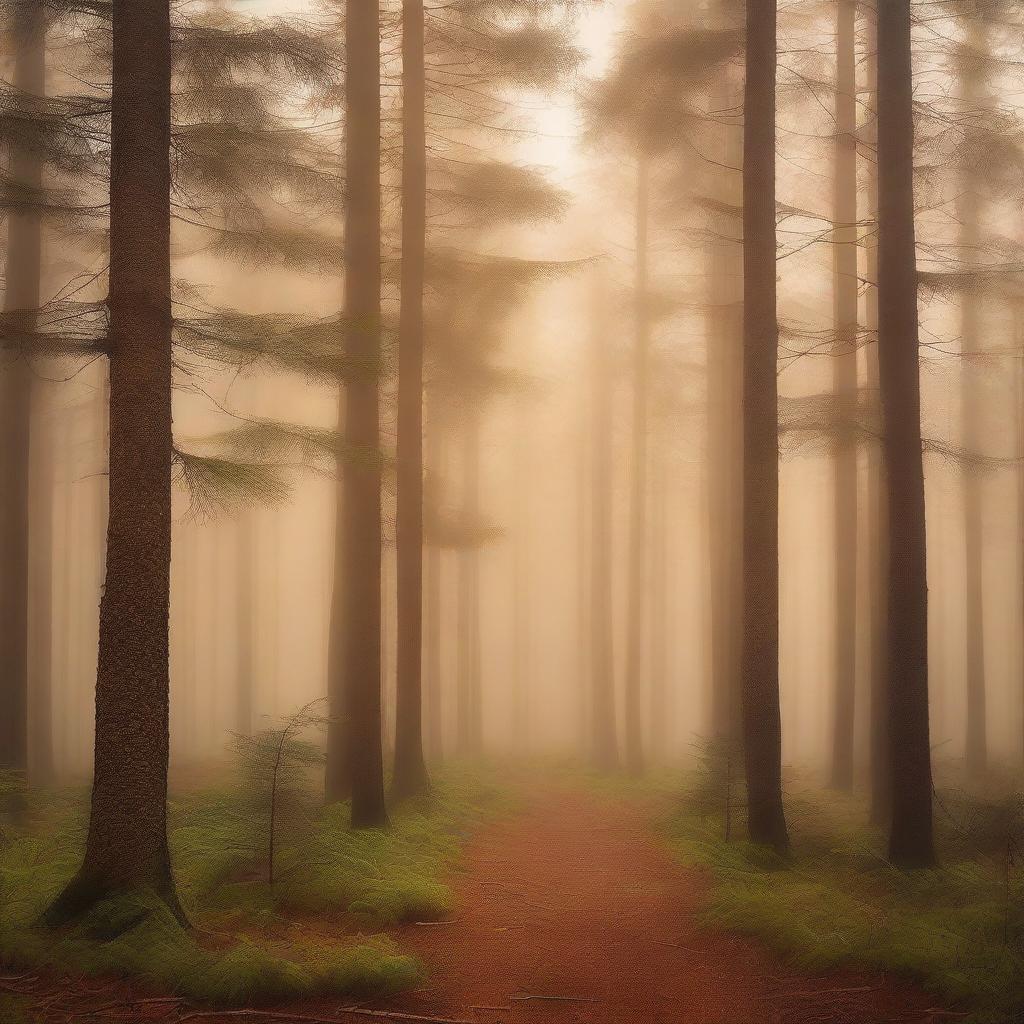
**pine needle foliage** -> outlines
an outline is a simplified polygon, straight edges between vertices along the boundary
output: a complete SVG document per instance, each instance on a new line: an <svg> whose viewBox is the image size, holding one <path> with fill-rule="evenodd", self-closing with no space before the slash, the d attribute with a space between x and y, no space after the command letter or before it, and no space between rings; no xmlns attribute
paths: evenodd
<svg viewBox="0 0 1024 1024"><path fill-rule="evenodd" d="M318 806L317 778L325 759L322 746L309 736L312 731L321 729L327 724L320 710L324 702L320 699L307 705L288 717L277 727L262 730L251 736L238 734L233 739L240 777L240 803L244 813L258 824L258 831L264 833L262 847L266 852L266 878L272 891L275 883L276 854L281 835L310 827Z"/></svg>

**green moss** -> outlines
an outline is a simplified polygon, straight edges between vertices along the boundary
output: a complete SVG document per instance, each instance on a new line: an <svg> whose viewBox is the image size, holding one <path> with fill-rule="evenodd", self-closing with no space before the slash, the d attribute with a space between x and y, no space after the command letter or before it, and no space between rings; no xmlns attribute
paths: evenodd
<svg viewBox="0 0 1024 1024"><path fill-rule="evenodd" d="M278 852L278 881L271 890L264 875L264 837L236 780L225 778L207 790L176 797L170 808L170 844L179 894L194 929L183 929L155 894L128 892L100 902L76 926L55 933L38 927L39 916L78 868L85 837L87 795L81 791L31 795L27 814L0 846L0 958L7 967L46 968L88 976L115 975L132 978L144 987L223 1007L274 1001L309 993L370 994L394 992L418 983L419 965L382 936L350 936L354 926L373 930L395 922L435 920L452 910L453 896L441 876L455 866L464 837L483 822L510 808L508 796L475 768L447 768L435 778L431 797L394 808L390 830L351 832L346 805L328 807L287 833ZM315 923L290 921L295 915L324 914L333 922L341 912L348 920L315 941L293 936L320 932Z"/></svg>
<svg viewBox="0 0 1024 1024"><path fill-rule="evenodd" d="M183 929L155 895L127 893L103 901L73 927L55 933L36 926L39 916L72 875L80 862L87 806L83 792L35 795L24 823L0 847L0 958L8 966L69 970L88 976L111 974L133 978L143 987L219 1006L272 1002L305 994L387 994L417 983L418 964L383 937L350 936L354 926L372 930L397 921L437 919L451 911L453 897L441 877L455 865L464 835L510 805L499 789L471 769L448 769L437 777L431 798L396 808L389 831L350 831L347 806L325 808L303 828L289 833L278 850L278 881L272 889L265 879L262 837L232 781L176 799L171 806L170 842L179 894L195 929ZM288 922L295 915L324 914L333 922L341 913L348 918L315 942L293 937L321 929Z"/></svg>
<svg viewBox="0 0 1024 1024"><path fill-rule="evenodd" d="M797 965L812 971L853 965L905 975L969 1014L968 1020L1000 1023L1020 1019L1024 1004L1024 874L1012 869L1007 890L1004 860L981 853L968 857L962 840L946 849L953 857L932 871L898 872L884 860L882 834L862 824L865 808L831 794L790 799L793 858L784 862L745 842L724 843L718 824L679 802L663 823L665 837L680 860L709 867L715 883L704 916L706 923L756 936L790 956Z"/></svg>
<svg viewBox="0 0 1024 1024"><path fill-rule="evenodd" d="M114 974L135 979L142 987L220 1006L259 1004L311 993L392 993L415 982L419 975L416 963L383 940L347 944L337 941L322 946L257 940L246 936L232 937L227 948L208 949L202 944L203 932L183 929L155 894L127 893L103 901L75 926L57 933L32 926L0 932L0 950L7 965L51 968L93 976Z"/></svg>

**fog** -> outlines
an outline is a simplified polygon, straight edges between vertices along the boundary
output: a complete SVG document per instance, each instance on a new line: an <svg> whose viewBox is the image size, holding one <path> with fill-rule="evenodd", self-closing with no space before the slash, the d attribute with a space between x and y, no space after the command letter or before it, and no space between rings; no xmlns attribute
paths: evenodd
<svg viewBox="0 0 1024 1024"><path fill-rule="evenodd" d="M735 178L737 57L687 81L682 128L667 107L640 154L613 83L632 46L700 23L706 4L609 4L544 17L580 49L575 68L541 89L489 82L477 124L428 110L428 137L436 142L428 244L472 251L478 260L514 259L516 268L490 271L507 295L485 325L459 306L460 276L428 288L427 452L428 508L426 614L438 622L424 659L430 758L456 755L459 677L470 671L481 703L487 751L587 756L595 632L592 603L596 444L608 444L609 656L621 724L627 686L637 686L646 752L652 761L685 761L697 737L712 734L714 577L713 534L729 528L714 497L716 459L739 457L735 444L715 436L740 414L735 392L709 382L721 304L738 302L730 218L708 205ZM325 694L336 502L345 485L323 460L288 452L271 500L243 493L220 495L210 480L191 493L180 470L174 496L170 634L172 761L179 768L221 755L250 700L253 723L278 718ZM799 422L782 436L780 519L781 710L786 764L826 769L831 755L836 653L836 441L797 400L830 392L834 363L832 196L834 29L828 5L801 4L783 13L778 154L780 394ZM980 448L982 623L988 748L993 759L1016 763L1022 742L1020 395L1015 269L1002 266L981 311L981 349L971 380L984 393L971 439L963 423L962 311L957 294L922 288L922 377L926 458L932 737L938 757L964 756L967 677L965 542L965 449ZM32 360L39 429L33 459L33 592L51 592L52 620L32 643L33 661L50 662L54 762L60 773L83 778L90 771L93 697L105 526L106 372L102 361ZM269 420L329 431L337 416L336 388L303 374L251 363L224 367L190 354L177 363L174 436L196 447L239 424ZM327 319L336 315L343 289L339 267L302 268L209 256L209 232L182 222L173 227L174 272L203 309ZM867 427L857 444L856 673L857 764L868 759L872 602L869 466L875 441ZM650 379L646 423L639 677L628 681L634 444L632 347L639 315L650 324ZM488 217L446 197L444 179L460 161L498 161L523 170L551 192L557 211L530 210L531 197L498 196ZM963 171L940 160L920 172L921 268L940 272L958 259L954 208ZM386 747L394 730L396 598L393 472L385 470L382 680ZM397 317L398 196L388 117L401 113L385 64L384 321ZM451 326L495 377L486 394L467 397L466 381L432 383L430 346ZM933 52L939 34L953 47L961 30L953 15L923 43L918 78L952 110L958 86L948 55ZM859 235L859 386L871 402L868 258L872 229L863 215ZM980 230L1020 244L1015 195L988 191ZM319 139L333 139L330 113L307 114L301 90L283 100L290 118ZM382 446L386 461L395 456L394 373L383 375ZM637 173L649 175L649 237L637 256ZM67 243L47 231L46 297L67 288L55 263ZM996 77L985 96L999 117L1017 117ZM102 272L106 257L82 253L79 275ZM595 375L608 375L607 406L595 411ZM862 201L872 166L862 152L859 171ZM395 337L385 328L385 363L393 368ZM311 211L287 207L274 213L303 222ZM643 257L649 268L639 296L635 268ZM295 9L263 3L265 17Z"/></svg>

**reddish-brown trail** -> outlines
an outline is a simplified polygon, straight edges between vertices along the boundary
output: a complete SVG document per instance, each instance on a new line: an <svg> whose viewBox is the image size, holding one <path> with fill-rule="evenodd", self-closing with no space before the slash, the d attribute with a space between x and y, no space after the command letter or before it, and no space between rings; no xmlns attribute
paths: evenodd
<svg viewBox="0 0 1024 1024"><path fill-rule="evenodd" d="M428 972L424 987L380 1006L405 1013L490 1024L740 1024L866 1024L949 1020L930 996L888 977L843 972L812 976L796 970L752 940L704 928L698 919L711 882L699 871L677 864L652 829L648 810L576 789L558 788L532 798L524 812L492 825L471 840L455 883L459 904L450 922L402 927L397 941L420 957Z"/></svg>
<svg viewBox="0 0 1024 1024"><path fill-rule="evenodd" d="M470 839L451 880L457 895L457 908L448 921L405 925L394 932L399 947L418 956L427 971L422 987L387 1001L353 1003L322 998L272 1010L197 1011L177 999L137 998L124 983L70 981L50 986L36 977L4 979L0 991L22 992L37 1000L29 1018L41 1022L160 1022L164 1024L338 1024L362 1020L382 1024L789 1024L944 1024L961 1016L938 1008L934 998L892 977L847 971L808 976L752 940L703 927L699 916L712 884L704 872L676 863L652 826L657 808L596 794L580 787L561 785L533 791L516 812L483 828ZM322 940L351 941L351 930L344 922L308 922Z"/></svg>

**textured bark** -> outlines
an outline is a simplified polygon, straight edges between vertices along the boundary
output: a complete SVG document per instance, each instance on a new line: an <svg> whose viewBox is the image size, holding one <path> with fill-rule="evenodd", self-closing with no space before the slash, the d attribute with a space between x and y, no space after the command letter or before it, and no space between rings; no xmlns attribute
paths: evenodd
<svg viewBox="0 0 1024 1024"><path fill-rule="evenodd" d="M977 467L967 464L963 477L965 525L964 543L966 718L965 762L968 773L975 778L984 774L987 766L986 677L984 629L983 512L983 478ZM983 449L982 413L984 398L978 355L982 350L981 295L969 288L963 292L961 311L961 369L964 446L969 455L979 454ZM962 261L967 269L977 265L980 245L981 202L976 177L969 168L965 173L957 204L961 238ZM987 32L975 16L969 26L969 51L961 84L961 91L968 118L986 107L984 72L974 54L985 54L988 45ZM971 140L971 131L968 127L967 142Z"/></svg>
<svg viewBox="0 0 1024 1024"><path fill-rule="evenodd" d="M651 328L648 300L648 244L650 199L649 186L650 171L647 158L641 155L637 169L636 226L634 299L634 338L632 360L631 492L629 534L629 564L624 715L625 767L631 775L642 774L644 767L642 724L642 692L647 586L646 574L647 530L647 480L649 400L649 371Z"/></svg>
<svg viewBox="0 0 1024 1024"><path fill-rule="evenodd" d="M109 298L110 322L110 453L106 575L100 609L94 776L86 851L82 868L47 913L51 922L74 917L111 890L145 887L158 893L180 915L171 872L166 833L168 745L168 634L171 533L172 383L170 245L170 112L171 44L168 0L139 0L114 5Z"/></svg>
<svg viewBox="0 0 1024 1024"><path fill-rule="evenodd" d="M592 336L591 397L592 510L590 576L592 650L591 654L590 755L594 767L602 771L612 771L618 767L619 761L616 724L612 592L612 455L612 424L613 410L607 310L607 290L602 276L598 275L595 281Z"/></svg>
<svg viewBox="0 0 1024 1024"><path fill-rule="evenodd" d="M789 847L782 797L779 689L779 518L778 394L777 389L778 339L776 267L776 197L775 142L777 43L777 13L775 0L747 0L746 79L744 117L744 377L744 616L742 664L743 731L748 800L748 826L751 840L784 851Z"/></svg>
<svg viewBox="0 0 1024 1024"><path fill-rule="evenodd" d="M887 578L888 555L887 510L887 485L882 444L870 444L867 454L866 494L866 552L870 619L869 660L870 682L870 820L877 825L887 824L891 814L891 779L888 741L889 729L888 693L888 601ZM864 129L864 141L868 149L867 221L876 226L878 217L877 132L877 22L874 2L859 4L859 12L863 27L866 66L868 119ZM864 241L866 276L871 285L866 295L865 326L877 340L865 352L865 384L870 394L879 395L878 320L878 231L869 231Z"/></svg>
<svg viewBox="0 0 1024 1024"><path fill-rule="evenodd" d="M381 827L387 824L383 777L381 670L381 588L382 548L379 408L380 318L380 50L379 3L349 0L345 17L346 71L346 171L348 191L345 215L345 302L347 355L364 368L346 387L344 406L344 434L348 450L363 453L363 459L344 465L331 624L333 645L330 686L332 728L328 735L327 800L338 800L350 794L353 828Z"/></svg>
<svg viewBox="0 0 1024 1024"><path fill-rule="evenodd" d="M423 751L422 647L423 619L423 385L424 335L423 312L426 234L426 168L424 18L423 0L402 0L402 243L398 405L397 473L397 647L396 728L393 787L396 797L409 797L430 789Z"/></svg>
<svg viewBox="0 0 1024 1024"><path fill-rule="evenodd" d="M833 243L835 354L833 361L833 386L839 412L839 428L834 466L836 629L834 676L835 692L831 784L838 789L851 792L854 782L854 734L856 687L858 510L858 457L855 419L858 399L857 343L859 278L858 265L856 39L856 0L839 0L837 11L836 119Z"/></svg>
<svg viewBox="0 0 1024 1024"><path fill-rule="evenodd" d="M880 380L888 473L889 593L889 638L888 675L892 808L889 854L892 862L905 867L927 866L934 862L932 826L932 783L929 740L928 657L925 502L920 416L919 338L914 197L914 139L910 0L892 0L878 9L879 309Z"/></svg>
<svg viewBox="0 0 1024 1024"><path fill-rule="evenodd" d="M28 351L16 351L0 363L0 480L4 481L0 506L0 564L3 568L3 580L0 586L0 705L5 709L0 718L0 768L27 774L29 763L28 735L29 631L30 446L33 384ZM40 218L31 212L10 212L8 219L4 312L29 330L34 326L40 299L42 236ZM12 80L15 89L42 97L45 91L46 46L44 8L42 2L29 2L12 11L12 32L16 50ZM30 147L14 147L9 161L12 180L31 189L42 185L42 163Z"/></svg>

